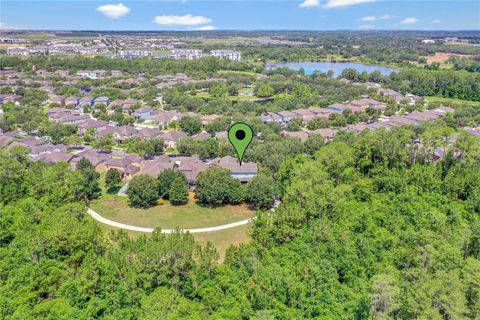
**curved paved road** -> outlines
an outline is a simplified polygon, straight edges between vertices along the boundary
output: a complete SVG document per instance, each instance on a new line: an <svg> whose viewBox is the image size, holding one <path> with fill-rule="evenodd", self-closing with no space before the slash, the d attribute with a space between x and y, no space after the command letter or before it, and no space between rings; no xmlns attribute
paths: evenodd
<svg viewBox="0 0 480 320"><path fill-rule="evenodd" d="M100 222L107 225L123 229L142 232L149 233L153 232L154 228L150 228L134 226L121 223L107 219L102 216L90 208L87 208L87 212L91 217ZM236 227L250 223L254 218L253 216L252 218L228 224L218 226L202 228L188 229L182 229L182 231L187 231L190 233L202 233L211 232L228 229ZM168 234L175 232L177 230L171 229L161 229L161 232Z"/></svg>

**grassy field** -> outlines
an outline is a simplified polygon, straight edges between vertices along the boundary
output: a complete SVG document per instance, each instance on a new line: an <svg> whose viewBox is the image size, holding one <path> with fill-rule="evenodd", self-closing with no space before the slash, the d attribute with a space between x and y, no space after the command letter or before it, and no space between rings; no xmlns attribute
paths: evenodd
<svg viewBox="0 0 480 320"><path fill-rule="evenodd" d="M244 71L228 70L220 70L216 73L221 74L237 74L253 76L257 76L257 73L248 71Z"/></svg>
<svg viewBox="0 0 480 320"><path fill-rule="evenodd" d="M255 214L244 205L228 206L213 208L202 207L196 204L192 194L190 194L190 200L188 204L184 206L172 206L168 201L163 204L152 208L144 209L129 208L127 198L104 194L103 198L91 202L90 207L106 218L119 222L132 225L145 227L176 228L174 227L189 228L216 226L242 220L252 217ZM250 225L244 225L230 229L206 233L194 234L195 239L204 246L208 241L212 243L219 253L220 257L219 261L223 261L226 249L231 245L237 246L244 243L248 243L250 239L248 231ZM106 234L117 228L98 223ZM131 231L127 231L130 237L137 238L146 233Z"/></svg>
<svg viewBox="0 0 480 320"><path fill-rule="evenodd" d="M92 201L90 207L106 218L119 222L136 226L145 227L157 227L169 229L178 227L183 228L197 228L214 226L226 224L246 219L252 217L254 212L250 210L244 205L227 206L212 208L204 207L197 205L192 196L188 204L181 206L173 206L167 201L162 205L158 205L154 207L145 209L132 208L128 206L128 201L126 197L113 197Z"/></svg>
<svg viewBox="0 0 480 320"><path fill-rule="evenodd" d="M454 105L459 104L465 105L465 104L473 106L480 106L480 102L478 101L471 101L456 99L448 98L444 98L440 97L430 96L431 97L426 97L426 100L432 102L442 102L442 103Z"/></svg>

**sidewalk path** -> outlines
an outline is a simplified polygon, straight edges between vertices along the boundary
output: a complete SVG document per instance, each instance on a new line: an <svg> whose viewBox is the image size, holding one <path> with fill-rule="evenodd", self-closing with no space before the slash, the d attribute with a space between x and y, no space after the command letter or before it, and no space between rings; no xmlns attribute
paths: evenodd
<svg viewBox="0 0 480 320"><path fill-rule="evenodd" d="M113 221L105 218L93 210L87 207L87 211L90 216L96 220L104 224L122 229L135 231L149 233L153 232L154 228L148 228L129 225ZM202 233L211 232L233 228L250 223L254 218L253 216L252 218L228 224L218 226L202 228L190 229L181 229L182 231L192 233ZM168 234L175 232L177 230L171 229L161 229L161 232Z"/></svg>

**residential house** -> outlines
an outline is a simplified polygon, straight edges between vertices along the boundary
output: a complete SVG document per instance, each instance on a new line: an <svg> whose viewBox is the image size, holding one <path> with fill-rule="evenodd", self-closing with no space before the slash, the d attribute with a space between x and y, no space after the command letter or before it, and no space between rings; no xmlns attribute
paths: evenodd
<svg viewBox="0 0 480 320"><path fill-rule="evenodd" d="M65 99L65 105L67 106L71 106L76 107L79 103L79 98L75 96L71 96Z"/></svg>
<svg viewBox="0 0 480 320"><path fill-rule="evenodd" d="M288 111L282 111L277 113L282 118L282 122L285 124L286 124L290 121L297 116L295 113Z"/></svg>
<svg viewBox="0 0 480 320"><path fill-rule="evenodd" d="M41 156L39 155L55 152L64 152L68 151L66 146L62 144L54 145L50 143L45 143L47 144L41 144L37 146L33 146L29 148L30 150L30 156L34 157Z"/></svg>
<svg viewBox="0 0 480 320"><path fill-rule="evenodd" d="M326 141L330 141L334 139L337 133L337 131L336 129L324 128L319 128L321 129L314 130L310 132L312 136L313 135L319 135L323 137Z"/></svg>
<svg viewBox="0 0 480 320"><path fill-rule="evenodd" d="M160 137L164 140L165 144L165 147L169 149L175 149L176 147L176 142L180 139L188 136L189 135L185 132L181 131L167 131Z"/></svg>
<svg viewBox="0 0 480 320"><path fill-rule="evenodd" d="M86 121L78 125L79 135L84 135L88 129L92 129L97 133L107 129L109 126L108 122L101 120L91 119L91 118Z"/></svg>
<svg viewBox="0 0 480 320"><path fill-rule="evenodd" d="M226 140L228 139L228 135L227 131L223 131L215 133L215 137L218 139L222 140Z"/></svg>
<svg viewBox="0 0 480 320"><path fill-rule="evenodd" d="M141 172L141 174L150 176L154 177L158 177L162 172L168 169L174 169L175 165L174 163L170 162L170 160L167 156L163 158L157 159L149 161L146 161L144 166Z"/></svg>
<svg viewBox="0 0 480 320"><path fill-rule="evenodd" d="M15 139L14 138L6 135L4 134L0 136L0 148L4 148L5 147L11 142Z"/></svg>
<svg viewBox="0 0 480 320"><path fill-rule="evenodd" d="M297 138L301 140L303 142L307 140L310 135L308 132L304 131L293 131L295 132L287 131L283 130L282 132L281 130L281 135L285 137Z"/></svg>
<svg viewBox="0 0 480 320"><path fill-rule="evenodd" d="M310 107L312 108L307 109L315 115L312 117L319 117L327 119L329 118L330 114L335 113L335 111L326 108Z"/></svg>
<svg viewBox="0 0 480 320"><path fill-rule="evenodd" d="M261 119L263 123L282 123L283 121L281 116L273 112L266 112L261 115Z"/></svg>
<svg viewBox="0 0 480 320"><path fill-rule="evenodd" d="M346 130L349 131L355 132L356 133L360 133L364 130L369 129L366 123L358 123L356 124L350 124L346 126Z"/></svg>
<svg viewBox="0 0 480 320"><path fill-rule="evenodd" d="M301 108L303 109L300 109L292 110L292 113L296 114L297 116L302 118L303 119L305 117L314 115L315 113L310 110Z"/></svg>
<svg viewBox="0 0 480 320"><path fill-rule="evenodd" d="M231 176L238 179L242 182L248 182L257 175L257 164L253 162L244 162L240 165L239 161L235 157L227 156L222 158L218 159L214 162L214 165L217 165L230 171L231 172Z"/></svg>
<svg viewBox="0 0 480 320"><path fill-rule="evenodd" d="M405 97L405 99L409 105L414 105L423 98L420 97L412 94L411 94L406 94Z"/></svg>
<svg viewBox="0 0 480 320"><path fill-rule="evenodd" d="M137 129L131 126L109 126L104 130L100 131L99 134L102 138L110 134L112 134L114 139L119 143L121 143L126 140L126 139L131 138L136 136L138 132Z"/></svg>
<svg viewBox="0 0 480 320"><path fill-rule="evenodd" d="M119 171L123 179L131 179L132 176L140 171L140 169L144 162L143 158L135 154L128 154L121 158L114 158L110 159L105 162L105 170L107 171L110 169L115 169Z"/></svg>
<svg viewBox="0 0 480 320"><path fill-rule="evenodd" d="M102 152L97 151L93 149L88 149L79 153L75 154L69 162L71 166L71 167L75 169L79 161L83 158L84 158L90 161L95 168L96 170L100 172L105 171L105 162L110 159L110 157L108 153Z"/></svg>
<svg viewBox="0 0 480 320"><path fill-rule="evenodd" d="M138 134L141 138L146 139L162 138L163 132L157 129L151 128L140 128L142 129L138 129Z"/></svg>
<svg viewBox="0 0 480 320"><path fill-rule="evenodd" d="M133 112L132 115L132 116L138 120L144 120L153 118L158 112L160 110L148 107L141 107Z"/></svg>
<svg viewBox="0 0 480 320"><path fill-rule="evenodd" d="M91 107L92 106L94 102L94 98L93 98L89 96L84 96L86 97L82 97L79 101L79 105L82 107L87 106Z"/></svg>
<svg viewBox="0 0 480 320"><path fill-rule="evenodd" d="M98 97L94 99L94 106L96 106L102 104L106 106L108 106L109 102L109 98L105 96L100 96L102 97Z"/></svg>
<svg viewBox="0 0 480 320"><path fill-rule="evenodd" d="M150 120L155 124L165 126L169 124L169 123L173 121L177 121L181 119L183 115L180 113L172 111L160 111Z"/></svg>
<svg viewBox="0 0 480 320"><path fill-rule="evenodd" d="M213 136L209 133L207 132L203 132L192 136L193 139L195 140L202 141L206 140L211 137Z"/></svg>
<svg viewBox="0 0 480 320"><path fill-rule="evenodd" d="M124 100L122 104L122 108L124 112L128 112L128 113L132 111L133 110L133 106L139 102L137 101L139 100L130 98L125 100Z"/></svg>
<svg viewBox="0 0 480 320"><path fill-rule="evenodd" d="M45 92L49 94L50 95L52 95L55 91L55 90L52 86L46 85L40 87L37 89Z"/></svg>
<svg viewBox="0 0 480 320"><path fill-rule="evenodd" d="M25 137L13 142L9 145L7 149L10 150L18 146L23 147L29 149L43 144L44 143L40 140L34 137Z"/></svg>
<svg viewBox="0 0 480 320"><path fill-rule="evenodd" d="M385 106L380 102L373 99L367 98L362 98L364 99L356 100L352 100L350 103L351 106L354 106L362 109L362 111L365 111L368 107L376 109L384 110L385 108Z"/></svg>
<svg viewBox="0 0 480 320"><path fill-rule="evenodd" d="M50 120L53 120L61 118L67 116L71 115L75 112L70 109L68 109L60 107L52 107L47 110L46 113Z"/></svg>
<svg viewBox="0 0 480 320"><path fill-rule="evenodd" d="M65 101L64 97L60 96L55 96L49 99L50 103L54 103L60 105L65 105Z"/></svg>
<svg viewBox="0 0 480 320"><path fill-rule="evenodd" d="M200 118L201 121L204 126L206 126L208 125L217 119L221 117L220 116L215 114L210 114L212 115L205 115Z"/></svg>
<svg viewBox="0 0 480 320"><path fill-rule="evenodd" d="M13 94L15 95L10 95L3 98L3 103L5 104L11 102L16 103L14 104L19 104L23 99L23 97L19 95L17 95Z"/></svg>
<svg viewBox="0 0 480 320"><path fill-rule="evenodd" d="M67 125L78 125L87 121L92 118L87 114L73 114L71 115L67 116L57 119L57 122Z"/></svg>
<svg viewBox="0 0 480 320"><path fill-rule="evenodd" d="M177 170L185 175L190 186L195 185L198 174L208 169L209 165L202 161L197 158L191 157L182 158L180 156L175 162L177 166Z"/></svg>
<svg viewBox="0 0 480 320"><path fill-rule="evenodd" d="M45 153L40 155L33 160L37 161L41 161L46 163L53 164L61 162L65 162L68 163L73 159L74 155L66 152L67 151L53 151L55 152Z"/></svg>
<svg viewBox="0 0 480 320"><path fill-rule="evenodd" d="M343 113L344 110L348 108L348 106L344 104L335 103L337 104L328 105L327 109L338 113Z"/></svg>
<svg viewBox="0 0 480 320"><path fill-rule="evenodd" d="M401 125L399 126L405 125L409 125L416 124L419 122L414 120L413 120L400 116L393 116L388 119L388 123L394 125Z"/></svg>
<svg viewBox="0 0 480 320"><path fill-rule="evenodd" d="M382 88L378 90L383 96L389 97L393 97L396 102L399 103L405 99L405 98L402 94L391 89L384 89Z"/></svg>
<svg viewBox="0 0 480 320"><path fill-rule="evenodd" d="M123 73L121 72L123 71L117 70L111 70L111 76L114 77L121 77Z"/></svg>

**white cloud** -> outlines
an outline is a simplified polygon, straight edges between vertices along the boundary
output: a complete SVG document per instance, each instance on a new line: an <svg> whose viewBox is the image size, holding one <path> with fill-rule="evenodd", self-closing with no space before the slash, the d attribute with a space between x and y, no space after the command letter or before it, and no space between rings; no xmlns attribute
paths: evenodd
<svg viewBox="0 0 480 320"><path fill-rule="evenodd" d="M320 1L318 0L305 0L298 6L301 8L319 7L320 5Z"/></svg>
<svg viewBox="0 0 480 320"><path fill-rule="evenodd" d="M378 0L328 0L324 7L327 8L336 8L347 7L352 5L356 5L364 3L375 2L380 1Z"/></svg>
<svg viewBox="0 0 480 320"><path fill-rule="evenodd" d="M206 31L215 30L216 28L215 26L209 25L205 25L207 26L195 27L191 27L187 28L188 30L195 31Z"/></svg>
<svg viewBox="0 0 480 320"><path fill-rule="evenodd" d="M375 21L377 18L374 16L368 16L364 17L358 20L360 21L364 21L366 22L371 21Z"/></svg>
<svg viewBox="0 0 480 320"><path fill-rule="evenodd" d="M358 26L358 29L367 30L373 29L375 26L371 24L364 24L366 25L362 25Z"/></svg>
<svg viewBox="0 0 480 320"><path fill-rule="evenodd" d="M155 23L159 25L193 26L205 24L212 22L211 18L207 18L202 16L193 16L190 14L182 16L168 15L156 16L153 21Z"/></svg>
<svg viewBox="0 0 480 320"><path fill-rule="evenodd" d="M121 17L125 15L130 12L131 9L127 7L122 3L118 3L120 4L110 4L98 6L96 10L100 12L106 16L110 18L116 19Z"/></svg>
<svg viewBox="0 0 480 320"><path fill-rule="evenodd" d="M382 16L366 16L362 18L359 19L359 21L368 22L376 21L381 20L387 20L392 18L393 17L389 14L386 14Z"/></svg>
<svg viewBox="0 0 480 320"><path fill-rule="evenodd" d="M439 24L441 21L438 19L434 19L436 20L432 20L431 23L432 24Z"/></svg>
<svg viewBox="0 0 480 320"><path fill-rule="evenodd" d="M413 17L410 17L405 19L400 23L403 24L409 25L414 24L418 22L418 19L417 19Z"/></svg>

